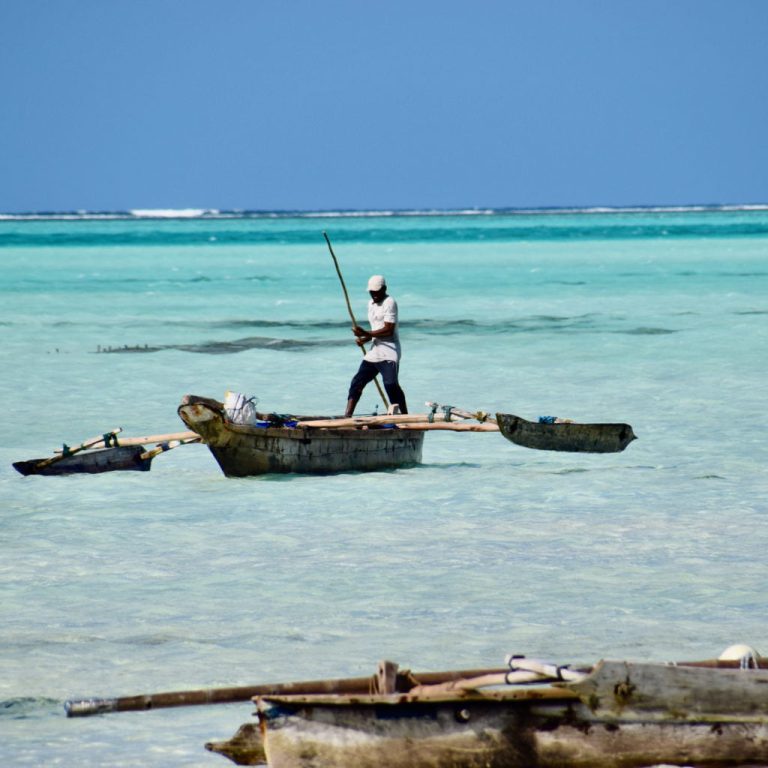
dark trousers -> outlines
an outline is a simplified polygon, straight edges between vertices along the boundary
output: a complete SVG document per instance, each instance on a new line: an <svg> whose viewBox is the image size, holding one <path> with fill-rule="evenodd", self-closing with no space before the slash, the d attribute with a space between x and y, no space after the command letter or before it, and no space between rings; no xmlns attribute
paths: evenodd
<svg viewBox="0 0 768 768"><path fill-rule="evenodd" d="M402 413L407 413L407 407L404 393L399 384L398 377L399 364L392 361L372 362L363 360L350 385L348 399L358 401L365 386L375 378L377 374L381 374L384 387L391 403L399 405Z"/></svg>

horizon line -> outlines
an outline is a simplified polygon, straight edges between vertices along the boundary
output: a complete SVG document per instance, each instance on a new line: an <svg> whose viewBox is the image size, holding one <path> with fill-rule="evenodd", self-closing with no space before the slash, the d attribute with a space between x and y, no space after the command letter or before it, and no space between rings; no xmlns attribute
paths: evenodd
<svg viewBox="0 0 768 768"><path fill-rule="evenodd" d="M585 213L682 212L768 211L768 203L693 203L689 204L645 205L608 205L517 207L513 206L495 207L422 208L377 208L301 209L261 209L233 208L229 209L184 207L180 208L81 209L28 211L16 212L10 211L0 212L0 221L19 220L52 219L69 220L106 219L204 219L237 218L345 218L419 216L477 216Z"/></svg>

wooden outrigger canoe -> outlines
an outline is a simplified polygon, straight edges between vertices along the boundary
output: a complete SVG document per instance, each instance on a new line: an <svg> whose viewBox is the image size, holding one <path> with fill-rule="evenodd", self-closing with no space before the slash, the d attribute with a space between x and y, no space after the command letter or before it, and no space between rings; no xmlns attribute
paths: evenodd
<svg viewBox="0 0 768 768"><path fill-rule="evenodd" d="M270 768L410 768L504 766L510 768L636 768L657 764L680 766L735 766L768 761L768 669L740 668L739 662L691 662L683 665L602 661L591 668L577 670L512 658L509 672L435 685L417 685L404 692L328 695L264 695L256 698L258 724L246 723L230 741L205 745L242 766L267 761Z"/></svg>
<svg viewBox="0 0 768 768"><path fill-rule="evenodd" d="M325 474L350 471L367 471L397 468L415 465L421 462L424 431L401 430L374 423L366 427L314 426L319 421L322 425L324 420L317 417L291 417L286 423L272 414L259 414L257 424L236 424L227 417L223 404L209 398L186 395L178 409L179 416L188 428L201 436L227 477L243 477L274 473L294 473Z"/></svg>
<svg viewBox="0 0 768 768"><path fill-rule="evenodd" d="M178 408L178 414L189 429L201 436L213 454L226 476L239 477L276 473L301 473L320 474L353 471L367 471L412 466L421 462L424 433L431 430L486 432L501 432L510 441L529 448L560 451L611 452L623 450L635 437L630 424L585 424L565 423L547 424L528 422L513 415L499 413L495 420L482 411L473 413L449 406L440 407L432 403L432 413L425 414L391 415L342 418L338 417L298 416L280 417L275 414L255 413L255 420L249 423L236 423L230 417L224 404L214 399L186 394ZM472 418L480 423L468 423Z"/></svg>
<svg viewBox="0 0 768 768"><path fill-rule="evenodd" d="M15 462L13 467L23 475L57 475L128 470L148 471L153 457L180 445L203 441L207 444L226 476L239 477L276 473L325 474L352 471L371 471L412 466L420 463L425 432L433 430L449 430L459 432L501 432L508 440L524 447L542 450L593 452L601 453L621 451L636 437L629 424L579 424L568 421L552 423L530 422L514 415L499 413L495 419L483 411L471 412L427 402L432 410L426 414L395 414L354 417L282 416L253 412L248 419L240 418L219 401L187 394L177 409L179 416L189 428L188 432L133 438L117 438L120 428L86 441L73 449L66 446L53 457ZM142 443L156 442L156 448L145 451Z"/></svg>
<svg viewBox="0 0 768 768"><path fill-rule="evenodd" d="M576 423L568 421L543 422L532 422L511 414L497 413L496 421L503 436L515 444L532 449L573 452L607 453L623 451L636 437L630 425L622 423Z"/></svg>

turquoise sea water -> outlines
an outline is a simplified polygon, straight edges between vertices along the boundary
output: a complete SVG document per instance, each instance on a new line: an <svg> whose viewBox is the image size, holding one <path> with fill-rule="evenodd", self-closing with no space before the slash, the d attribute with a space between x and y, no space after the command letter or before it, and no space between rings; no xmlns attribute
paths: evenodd
<svg viewBox="0 0 768 768"><path fill-rule="evenodd" d="M226 738L251 717L250 703L65 719L64 699L372 673L382 657L417 670L499 665L510 651L567 663L612 658L666 660L716 657L729 643L745 642L768 655L766 381L768 377L768 210L761 209L293 216L214 214L161 219L132 216L7 217L0 220L0 392L4 406L0 452L0 766L226 766L228 762L203 750L205 740ZM334 244L357 315L365 317L365 281L371 273L384 273L401 310L402 381L412 412L429 399L465 408L632 424L639 439L618 455L583 455L526 451L493 434L428 434L422 467L398 471L325 477L224 478L206 448L189 445L155 458L151 472L22 478L10 463L43 455L121 425L126 436L180 431L176 407L185 392L221 398L227 389L257 396L262 410L340 414L358 361L341 290L321 233L325 229ZM368 388L358 410L373 410L377 391Z"/></svg>

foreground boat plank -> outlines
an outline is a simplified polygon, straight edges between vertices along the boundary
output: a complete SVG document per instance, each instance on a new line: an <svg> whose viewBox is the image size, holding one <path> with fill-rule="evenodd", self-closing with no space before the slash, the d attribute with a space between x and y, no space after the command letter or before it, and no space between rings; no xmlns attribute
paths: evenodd
<svg viewBox="0 0 768 768"><path fill-rule="evenodd" d="M741 722L768 722L768 670L753 670L700 668L685 666L638 664L628 662L602 661L588 678L580 682L568 683L567 687L589 703L595 714L607 717L621 717L632 716L657 719L670 719L707 722L737 719Z"/></svg>
<svg viewBox="0 0 768 768"><path fill-rule="evenodd" d="M636 437L630 425L622 423L605 423L581 424L569 422L553 423L532 422L511 414L497 413L496 419L501 432L507 439L516 444L531 449L572 452L606 453L623 451Z"/></svg>

